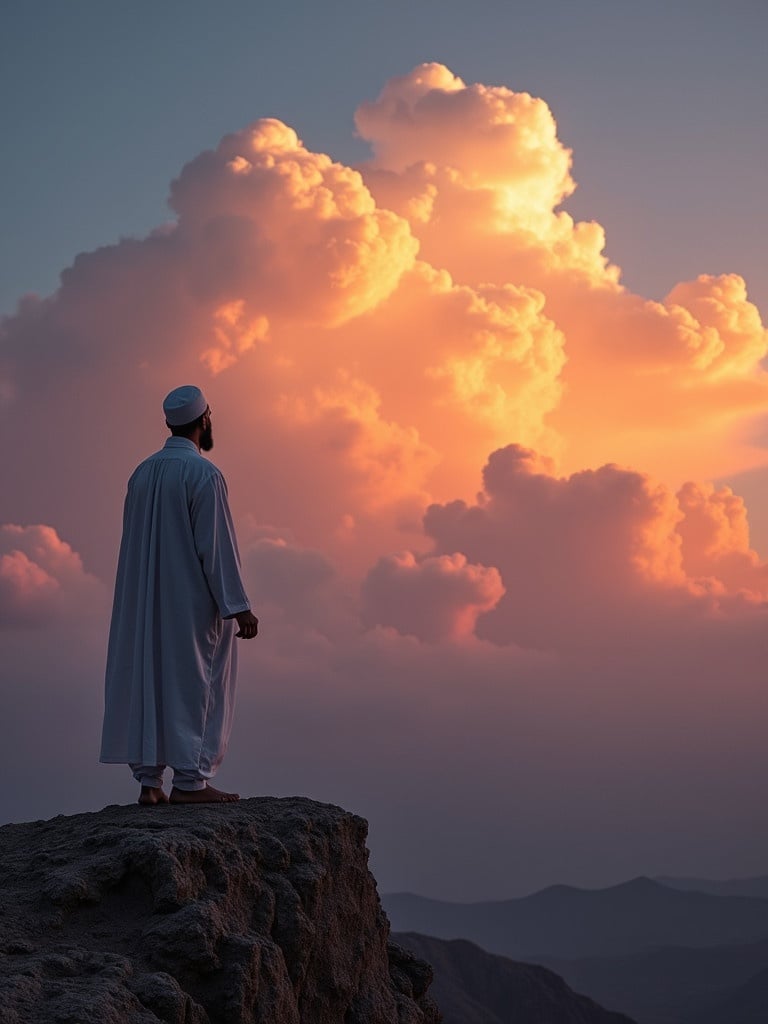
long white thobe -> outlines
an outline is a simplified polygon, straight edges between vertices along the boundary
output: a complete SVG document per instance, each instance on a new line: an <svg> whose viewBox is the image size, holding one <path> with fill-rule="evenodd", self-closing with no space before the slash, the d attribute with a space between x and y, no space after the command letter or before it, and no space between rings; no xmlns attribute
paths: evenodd
<svg viewBox="0 0 768 1024"><path fill-rule="evenodd" d="M236 671L235 620L229 617L250 608L241 577L239 556L223 475L187 438L171 436L161 450L142 462L128 483L107 660L101 762L170 766L183 770L195 770L210 778L224 755L232 723Z"/></svg>

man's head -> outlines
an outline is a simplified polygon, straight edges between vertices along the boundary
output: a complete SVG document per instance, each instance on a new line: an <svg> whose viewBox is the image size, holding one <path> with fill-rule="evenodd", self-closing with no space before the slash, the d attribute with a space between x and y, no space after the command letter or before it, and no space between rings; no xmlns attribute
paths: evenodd
<svg viewBox="0 0 768 1024"><path fill-rule="evenodd" d="M195 442L201 450L210 451L213 446L213 440L211 422L211 410L201 390L193 385L186 385L175 389L168 394L163 403L163 408L166 418L166 423L174 436L185 437Z"/></svg>

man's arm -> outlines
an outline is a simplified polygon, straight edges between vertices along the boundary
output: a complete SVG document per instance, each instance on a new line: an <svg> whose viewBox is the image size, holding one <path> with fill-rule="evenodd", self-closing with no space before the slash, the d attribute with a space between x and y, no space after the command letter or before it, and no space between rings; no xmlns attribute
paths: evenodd
<svg viewBox="0 0 768 1024"><path fill-rule="evenodd" d="M220 474L214 472L209 478L200 482L193 496L191 508L191 520L195 545L208 586L223 618L237 617L241 628L240 616L251 616L245 620L248 637L256 635L254 628L255 617L250 614L250 603L244 588L240 571L240 561L233 523L228 505L226 486Z"/></svg>

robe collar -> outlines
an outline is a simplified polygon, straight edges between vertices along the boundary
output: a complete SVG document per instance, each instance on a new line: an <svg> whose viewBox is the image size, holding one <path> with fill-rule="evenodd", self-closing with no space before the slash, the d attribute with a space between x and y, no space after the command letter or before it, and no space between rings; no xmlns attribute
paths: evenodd
<svg viewBox="0 0 768 1024"><path fill-rule="evenodd" d="M173 435L165 440L164 449L190 449L196 454L200 454L197 445L188 438Z"/></svg>

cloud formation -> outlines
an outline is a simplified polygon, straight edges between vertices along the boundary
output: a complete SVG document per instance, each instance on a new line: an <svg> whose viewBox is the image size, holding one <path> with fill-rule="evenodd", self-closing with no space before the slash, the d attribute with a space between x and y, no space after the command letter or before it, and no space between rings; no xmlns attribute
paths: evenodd
<svg viewBox="0 0 768 1024"><path fill-rule="evenodd" d="M88 491L90 466L100 462L92 425L135 420L136 440L109 429L114 458L124 465L154 443L158 396L183 378L201 381L234 437L255 439L239 448L248 463L242 508L361 568L387 550L418 542L420 516L429 500L471 499L487 454L512 442L536 449L568 472L612 462L643 467L670 485L735 472L765 459L744 437L766 398L766 334L737 274L678 284L662 304L628 293L603 253L604 235L598 224L577 224L559 207L573 189L570 151L558 140L554 118L544 101L503 87L466 84L443 66L432 63L388 83L379 98L358 108L357 129L372 144L373 159L355 170L305 148L294 130L274 118L260 119L187 163L171 187L173 222L144 237L78 256L53 297L27 298L3 325L0 368L6 410L19 432L13 455L20 465L36 456L45 419L57 407L53 390L68 380L82 396L73 415L80 459L51 461L50 474L9 499L5 518L27 523L42 515L49 486L81 496ZM100 541L81 528L77 503L64 500L59 528L84 550ZM119 476L105 480L109 502L119 502ZM106 574L109 548L106 541L93 556ZM313 517L306 517L306 493L313 493Z"/></svg>
<svg viewBox="0 0 768 1024"><path fill-rule="evenodd" d="M540 881L583 880L602 863L605 821L622 828L629 849L653 854L642 838L656 816L693 816L688 850L706 849L713 809L733 815L731 834L747 834L754 824L727 788L767 770L760 720L768 569L750 545L747 509L737 494L711 481L765 462L753 418L766 406L766 333L738 273L702 276L673 286L662 303L629 292L597 222L576 223L561 206L573 191L572 157L544 100L502 86L467 84L439 63L415 67L357 109L357 131L371 146L371 158L354 169L308 149L291 126L269 117L225 137L185 165L170 189L173 220L145 236L77 256L51 297L26 297L0 326L0 423L8 478L15 482L0 492L0 645L30 694L19 706L20 736L34 736L36 712L56 678L89 699L56 708L71 730L90 729L84 744L95 751L107 613L126 481L137 461L162 445L161 397L189 380L203 386L213 410L215 459L227 475L243 553L243 569L262 627L258 644L242 651L242 706L234 765L281 792L291 786L352 805L395 836L406 805L408 823L425 844L418 877L427 878L461 804L468 835L476 835L502 806L531 832L527 852L519 846L520 829L503 838L494 883L501 887L510 863L550 865ZM582 878L555 874L560 823L577 807L593 834L577 858ZM485 877L485 842L457 849L451 869ZM30 629L44 616L56 627L57 647L29 649ZM713 802L691 809L687 771L707 778ZM385 838L396 871L389 885L418 887L408 883L406 858ZM672 863L620 862L635 873L690 870ZM768 854L768 834L753 856Z"/></svg>
<svg viewBox="0 0 768 1024"><path fill-rule="evenodd" d="M577 223L558 206L573 190L570 152L557 139L555 122L545 102L505 88L468 85L440 65L423 65L386 85L377 101L361 105L356 118L359 132L372 143L373 157L361 170L376 200L405 216L420 244L420 256L465 285L510 282L537 290L545 297L544 311L565 337L566 360L560 380L563 395L548 423L556 428L546 447L569 470L610 461L651 466L672 482L687 474L713 476L765 462L763 452L738 441L738 424L762 411L768 396L768 379L761 365L768 339L755 306L748 302L744 281L736 274L704 275L674 287L662 304L629 293L620 283L620 270L604 256L605 234L598 223Z"/></svg>
<svg viewBox="0 0 768 1024"><path fill-rule="evenodd" d="M519 224L537 225L541 216L547 217L576 188L570 174L572 154L557 139L555 121L546 103L525 93L517 93L508 88L466 84L444 66L434 63L421 65L407 75L389 80L376 101L361 104L354 117L359 134L372 144L373 167L396 174L417 167L427 181L429 175L444 175L455 189L474 194L479 204L486 200L488 213ZM441 191L438 185L428 190L436 198Z"/></svg>
<svg viewBox="0 0 768 1024"><path fill-rule="evenodd" d="M735 614L745 601L762 608L767 595L768 567L749 546L743 503L727 489L688 483L676 494L643 474L609 465L559 478L553 474L551 464L515 444L492 454L484 471L484 491L473 506L459 500L428 508L424 525L438 552L461 550L469 558L498 568L507 591L494 611L480 622L480 634L496 642L551 649L576 645L621 643L637 631L649 633L684 616L697 615L703 622L716 613Z"/></svg>
<svg viewBox="0 0 768 1024"><path fill-rule="evenodd" d="M49 629L53 620L91 616L104 600L106 592L99 580L85 571L80 555L58 536L54 528L45 525L23 526L3 523L0 527L0 629L17 626Z"/></svg>
<svg viewBox="0 0 768 1024"><path fill-rule="evenodd" d="M292 129L276 119L262 119L244 131L223 137L217 148L190 161L172 185L170 202L178 217L178 243L193 257L188 264L189 277L199 294L214 300L241 301L252 308L255 316L334 326L373 308L394 290L402 273L412 265L418 247L405 221L387 209L378 209L357 171L332 161L327 155L308 152Z"/></svg>
<svg viewBox="0 0 768 1024"><path fill-rule="evenodd" d="M497 569L468 563L463 554L433 556L418 560L409 551L402 554L384 557L371 569L362 586L363 614L369 625L393 626L400 633L428 641L463 638L472 635L478 615L493 608L503 595L504 589Z"/></svg>

